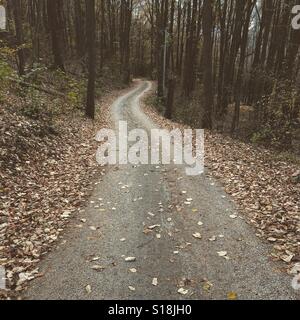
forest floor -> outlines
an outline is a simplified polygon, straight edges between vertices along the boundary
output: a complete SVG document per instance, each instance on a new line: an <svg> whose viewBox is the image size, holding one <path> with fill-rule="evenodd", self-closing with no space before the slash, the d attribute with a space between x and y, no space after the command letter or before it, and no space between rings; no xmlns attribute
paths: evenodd
<svg viewBox="0 0 300 320"><path fill-rule="evenodd" d="M9 297L17 298L21 292L33 278L42 276L37 265L41 260L62 238L62 233L67 227L69 220L78 213L92 192L94 184L96 178L105 174L105 168L100 168L95 161L95 152L97 145L95 138L96 133L99 128L108 126L109 120L109 108L112 103L120 94L124 94L128 89L107 90L98 101L99 108L95 122L85 119L82 112L66 103L67 98L57 97L36 91L24 94L15 88L1 93L0 110L0 271L5 269L6 277L5 290L0 284L0 299ZM64 80L60 88L56 80L53 85L46 86L63 92ZM39 110L33 108L35 101L39 102ZM33 112L38 113L36 117L33 116Z"/></svg>
<svg viewBox="0 0 300 320"><path fill-rule="evenodd" d="M292 180L292 174L297 170L296 166L279 160L266 150L262 150L213 134L208 134L206 138L206 153L208 169L204 175L196 177L187 177L181 166L118 166L107 168L105 175L95 175L94 189L88 204L84 209L64 212L61 217L68 219L73 216L63 238L53 239L59 245L39 265L38 278L32 281L25 295L27 299L244 299L298 299L300 295L291 288L292 277L299 271L299 188ZM131 128L139 128L174 127L178 125L164 119L147 106L142 109L138 99L147 92L151 92L151 82L137 81L131 92L120 96L110 109L112 124L116 126L119 120L126 120Z"/></svg>

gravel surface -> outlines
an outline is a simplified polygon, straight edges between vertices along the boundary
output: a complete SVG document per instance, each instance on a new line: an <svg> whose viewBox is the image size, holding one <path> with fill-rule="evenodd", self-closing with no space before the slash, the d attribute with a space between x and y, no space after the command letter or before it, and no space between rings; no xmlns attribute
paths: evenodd
<svg viewBox="0 0 300 320"><path fill-rule="evenodd" d="M196 177L187 177L183 168L173 166L138 166L126 165L111 167L105 176L99 178L89 203L82 213L72 221L68 232L58 248L48 255L39 267L45 276L33 281L25 295L27 299L151 299L199 299L203 300L236 298L241 299L298 299L297 293L291 287L291 277L280 271L281 265L274 262L268 256L269 247L255 236L255 231L237 214L237 210L220 185L206 174ZM117 126L118 120L127 120L130 128L154 128L155 124L140 110L139 101L143 94L151 88L151 82L141 82L129 93L119 98L112 107L112 116ZM194 237L197 233L201 233L201 240ZM129 257L134 257L131 262L124 261Z"/></svg>

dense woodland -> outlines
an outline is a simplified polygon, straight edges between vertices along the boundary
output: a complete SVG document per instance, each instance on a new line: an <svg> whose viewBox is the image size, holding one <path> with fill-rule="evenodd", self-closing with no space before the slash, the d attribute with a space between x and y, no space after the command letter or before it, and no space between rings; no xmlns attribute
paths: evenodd
<svg viewBox="0 0 300 320"><path fill-rule="evenodd" d="M174 281L174 294L195 299L194 290L204 293L205 300L222 293L221 299L252 296L256 298L285 296L291 279L283 277L281 282L274 281L273 274L279 277L280 270L287 270L290 275L300 275L299 201L300 197L300 29L293 29L292 22L296 18L300 28L300 16L292 9L299 0L0 0L0 299L19 298L22 291L34 278L42 278L53 271L62 272L61 283L56 276L51 284L60 286L59 290L51 287L52 294L61 294L60 290L76 295L82 292L84 298L92 298L94 293L107 287L117 293L127 280L128 272L120 253L135 254L138 266L136 287L138 296L153 299L155 290L159 299L165 283ZM163 128L206 128L205 140L207 177L196 181L186 177L176 168L127 166L113 166L113 170L96 164L95 155L100 142L95 140L96 133L114 122L113 103L118 98L119 110L125 107L130 122L143 126L138 112ZM53 247L67 248L71 256L63 254L67 265L53 264L39 270L38 264ZM245 221L254 227L256 236L270 243L270 255L266 256L267 246L257 241L251 229L241 226ZM130 279L118 299L132 296L135 282ZM69 231L77 231L65 243L63 235L71 219ZM151 81L153 90L136 97L148 85L144 79ZM269 264L272 260L285 262L285 266ZM7 292L1 288L2 277L6 279ZM2 29L3 9L6 13L6 26ZM167 285L165 298L169 299L171 291ZM230 292L237 287L245 294ZM170 261L170 278L165 272ZM223 281L231 283L222 290ZM141 101L139 110L133 101ZM214 180L224 186L224 193ZM165 279L155 277L151 285L152 278L163 274ZM91 281L93 273L98 280ZM249 270L255 270L255 278Z"/></svg>
<svg viewBox="0 0 300 320"><path fill-rule="evenodd" d="M153 102L168 117L196 126L228 132L236 136L243 135L252 140L287 148L291 148L299 126L300 98L299 94L300 46L300 31L292 29L292 9L296 0L154 0L8 0L1 3L6 7L8 19L7 30L0 32L1 42L0 81L4 83L10 68L18 71L19 79L34 82L34 76L46 68L88 79L86 110L87 116L93 118L95 113L95 86L101 93L101 84L107 75L113 75L127 85L133 77L146 77L157 81L157 98Z"/></svg>

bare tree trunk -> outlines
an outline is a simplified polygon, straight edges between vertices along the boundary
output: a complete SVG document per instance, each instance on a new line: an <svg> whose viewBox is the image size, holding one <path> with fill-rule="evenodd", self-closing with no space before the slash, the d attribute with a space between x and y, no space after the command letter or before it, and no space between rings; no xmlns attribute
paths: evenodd
<svg viewBox="0 0 300 320"><path fill-rule="evenodd" d="M58 18L59 14L59 10L61 9L61 4L60 0L47 0L48 23L50 32L51 33L52 43L52 48L54 59L54 68L60 69L65 72L64 63L64 62L62 54L62 49L61 30L60 22Z"/></svg>
<svg viewBox="0 0 300 320"><path fill-rule="evenodd" d="M241 95L241 91L243 80L244 71L247 45L249 30L251 16L256 0L247 0L247 7L245 21L243 28L243 33L242 37L241 46L240 59L239 64L234 92L235 107L233 119L232 121L231 132L233 134L237 127L238 128L240 116Z"/></svg>
<svg viewBox="0 0 300 320"><path fill-rule="evenodd" d="M85 53L85 31L84 33L85 28L84 23L85 23L84 18L82 5L81 4L81 0L74 0L75 20L76 41L76 44L77 54L79 58L83 57Z"/></svg>
<svg viewBox="0 0 300 320"><path fill-rule="evenodd" d="M15 25L16 33L16 37L18 49L17 48L18 62L18 68L19 74L20 76L24 75L25 71L25 59L24 50L22 47L24 44L23 28L22 23L22 11L21 0L13 0L13 10Z"/></svg>
<svg viewBox="0 0 300 320"><path fill-rule="evenodd" d="M123 0L121 3L121 21L120 30L121 28L120 35L121 61L121 65L123 76L123 81L126 85L130 83L130 76L131 72L130 63L130 53L131 55L130 40L131 25L132 17L132 7L133 3L132 0Z"/></svg>
<svg viewBox="0 0 300 320"><path fill-rule="evenodd" d="M168 119L172 119L173 114L174 102L174 98L175 84L175 80L174 78L170 78L168 82L168 89L167 106L165 116Z"/></svg>
<svg viewBox="0 0 300 320"><path fill-rule="evenodd" d="M221 108L218 115L223 122L228 110L228 105L232 96L233 83L234 79L235 70L235 66L239 50L241 44L242 22L243 14L245 7L245 1L236 1L232 37L229 54L228 58L226 60L224 72L225 72L224 77L224 85L222 97L222 101Z"/></svg>
<svg viewBox="0 0 300 320"><path fill-rule="evenodd" d="M96 118L95 117L95 90L96 68L96 52L95 48L96 30L96 25L95 20L96 22L95 11L95 0L86 0L87 24L86 28L87 33L88 61L88 69L89 73L88 78L87 97L86 110L86 116L92 119Z"/></svg>
<svg viewBox="0 0 300 320"><path fill-rule="evenodd" d="M204 113L202 121L202 127L205 129L212 129L212 121L213 99L212 72L212 32L213 24L212 17L213 13L212 4L211 0L204 0L203 5L203 55L202 53L203 58L204 72L203 83L204 87L203 100Z"/></svg>
<svg viewBox="0 0 300 320"><path fill-rule="evenodd" d="M158 89L158 97L164 97L164 76L165 78L164 71L164 45L166 26L166 2L169 0L161 0L161 3L159 0L155 0L156 19L157 37L157 55Z"/></svg>

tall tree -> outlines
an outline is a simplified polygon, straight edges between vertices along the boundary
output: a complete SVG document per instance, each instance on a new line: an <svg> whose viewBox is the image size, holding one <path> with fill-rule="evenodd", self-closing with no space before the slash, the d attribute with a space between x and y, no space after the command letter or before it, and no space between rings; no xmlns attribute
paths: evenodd
<svg viewBox="0 0 300 320"><path fill-rule="evenodd" d="M15 25L16 34L16 38L18 49L17 47L18 63L18 68L19 74L20 76L24 75L25 71L25 60L24 47L23 49L24 43L23 27L22 14L22 7L21 0L13 0L13 10Z"/></svg>
<svg viewBox="0 0 300 320"><path fill-rule="evenodd" d="M241 96L241 90L243 83L243 78L245 66L246 53L248 40L248 36L250 27L251 16L253 9L256 4L256 0L247 0L247 2L244 19L241 43L240 57L237 74L235 86L234 91L234 97L235 107L234 114L232 122L231 131L233 133L239 125L240 114Z"/></svg>
<svg viewBox="0 0 300 320"><path fill-rule="evenodd" d="M204 113L202 121L202 127L205 129L212 129L212 121L213 99L213 94L212 71L212 61L213 57L212 52L212 39L213 17L213 9L211 0L204 0L203 5L203 51L202 55L204 72L203 81L203 101Z"/></svg>
<svg viewBox="0 0 300 320"><path fill-rule="evenodd" d="M198 0L192 0L194 1L189 0L188 3L187 19L186 42L186 47L184 67L183 80L183 90L185 95L188 96L193 92L195 85L195 80L197 65L196 61L197 45L197 24ZM212 15L210 19L213 19Z"/></svg>
<svg viewBox="0 0 300 320"><path fill-rule="evenodd" d="M95 117L95 90L96 68L96 46L95 42L96 38L96 25L95 4L95 0L86 0L86 13L87 17L86 32L87 36L88 58L88 80L87 93L86 112L86 116L92 119L96 118Z"/></svg>
<svg viewBox="0 0 300 320"><path fill-rule="evenodd" d="M65 71L63 56L62 49L61 19L58 18L61 14L61 10L63 6L63 4L62 0L47 0L47 4L48 22L49 28L51 35L52 45L52 49L54 60L54 68L60 69L64 71Z"/></svg>
<svg viewBox="0 0 300 320"><path fill-rule="evenodd" d="M122 0L121 5L120 34L121 64L123 76L123 80L125 84L129 84L130 82L130 51L131 53L130 46L130 35L132 19L132 10L133 0Z"/></svg>
<svg viewBox="0 0 300 320"><path fill-rule="evenodd" d="M85 22L84 17L84 11L82 7L81 0L73 0L74 2L75 25L76 37L76 44L77 54L80 59L85 53L85 30L84 26Z"/></svg>

